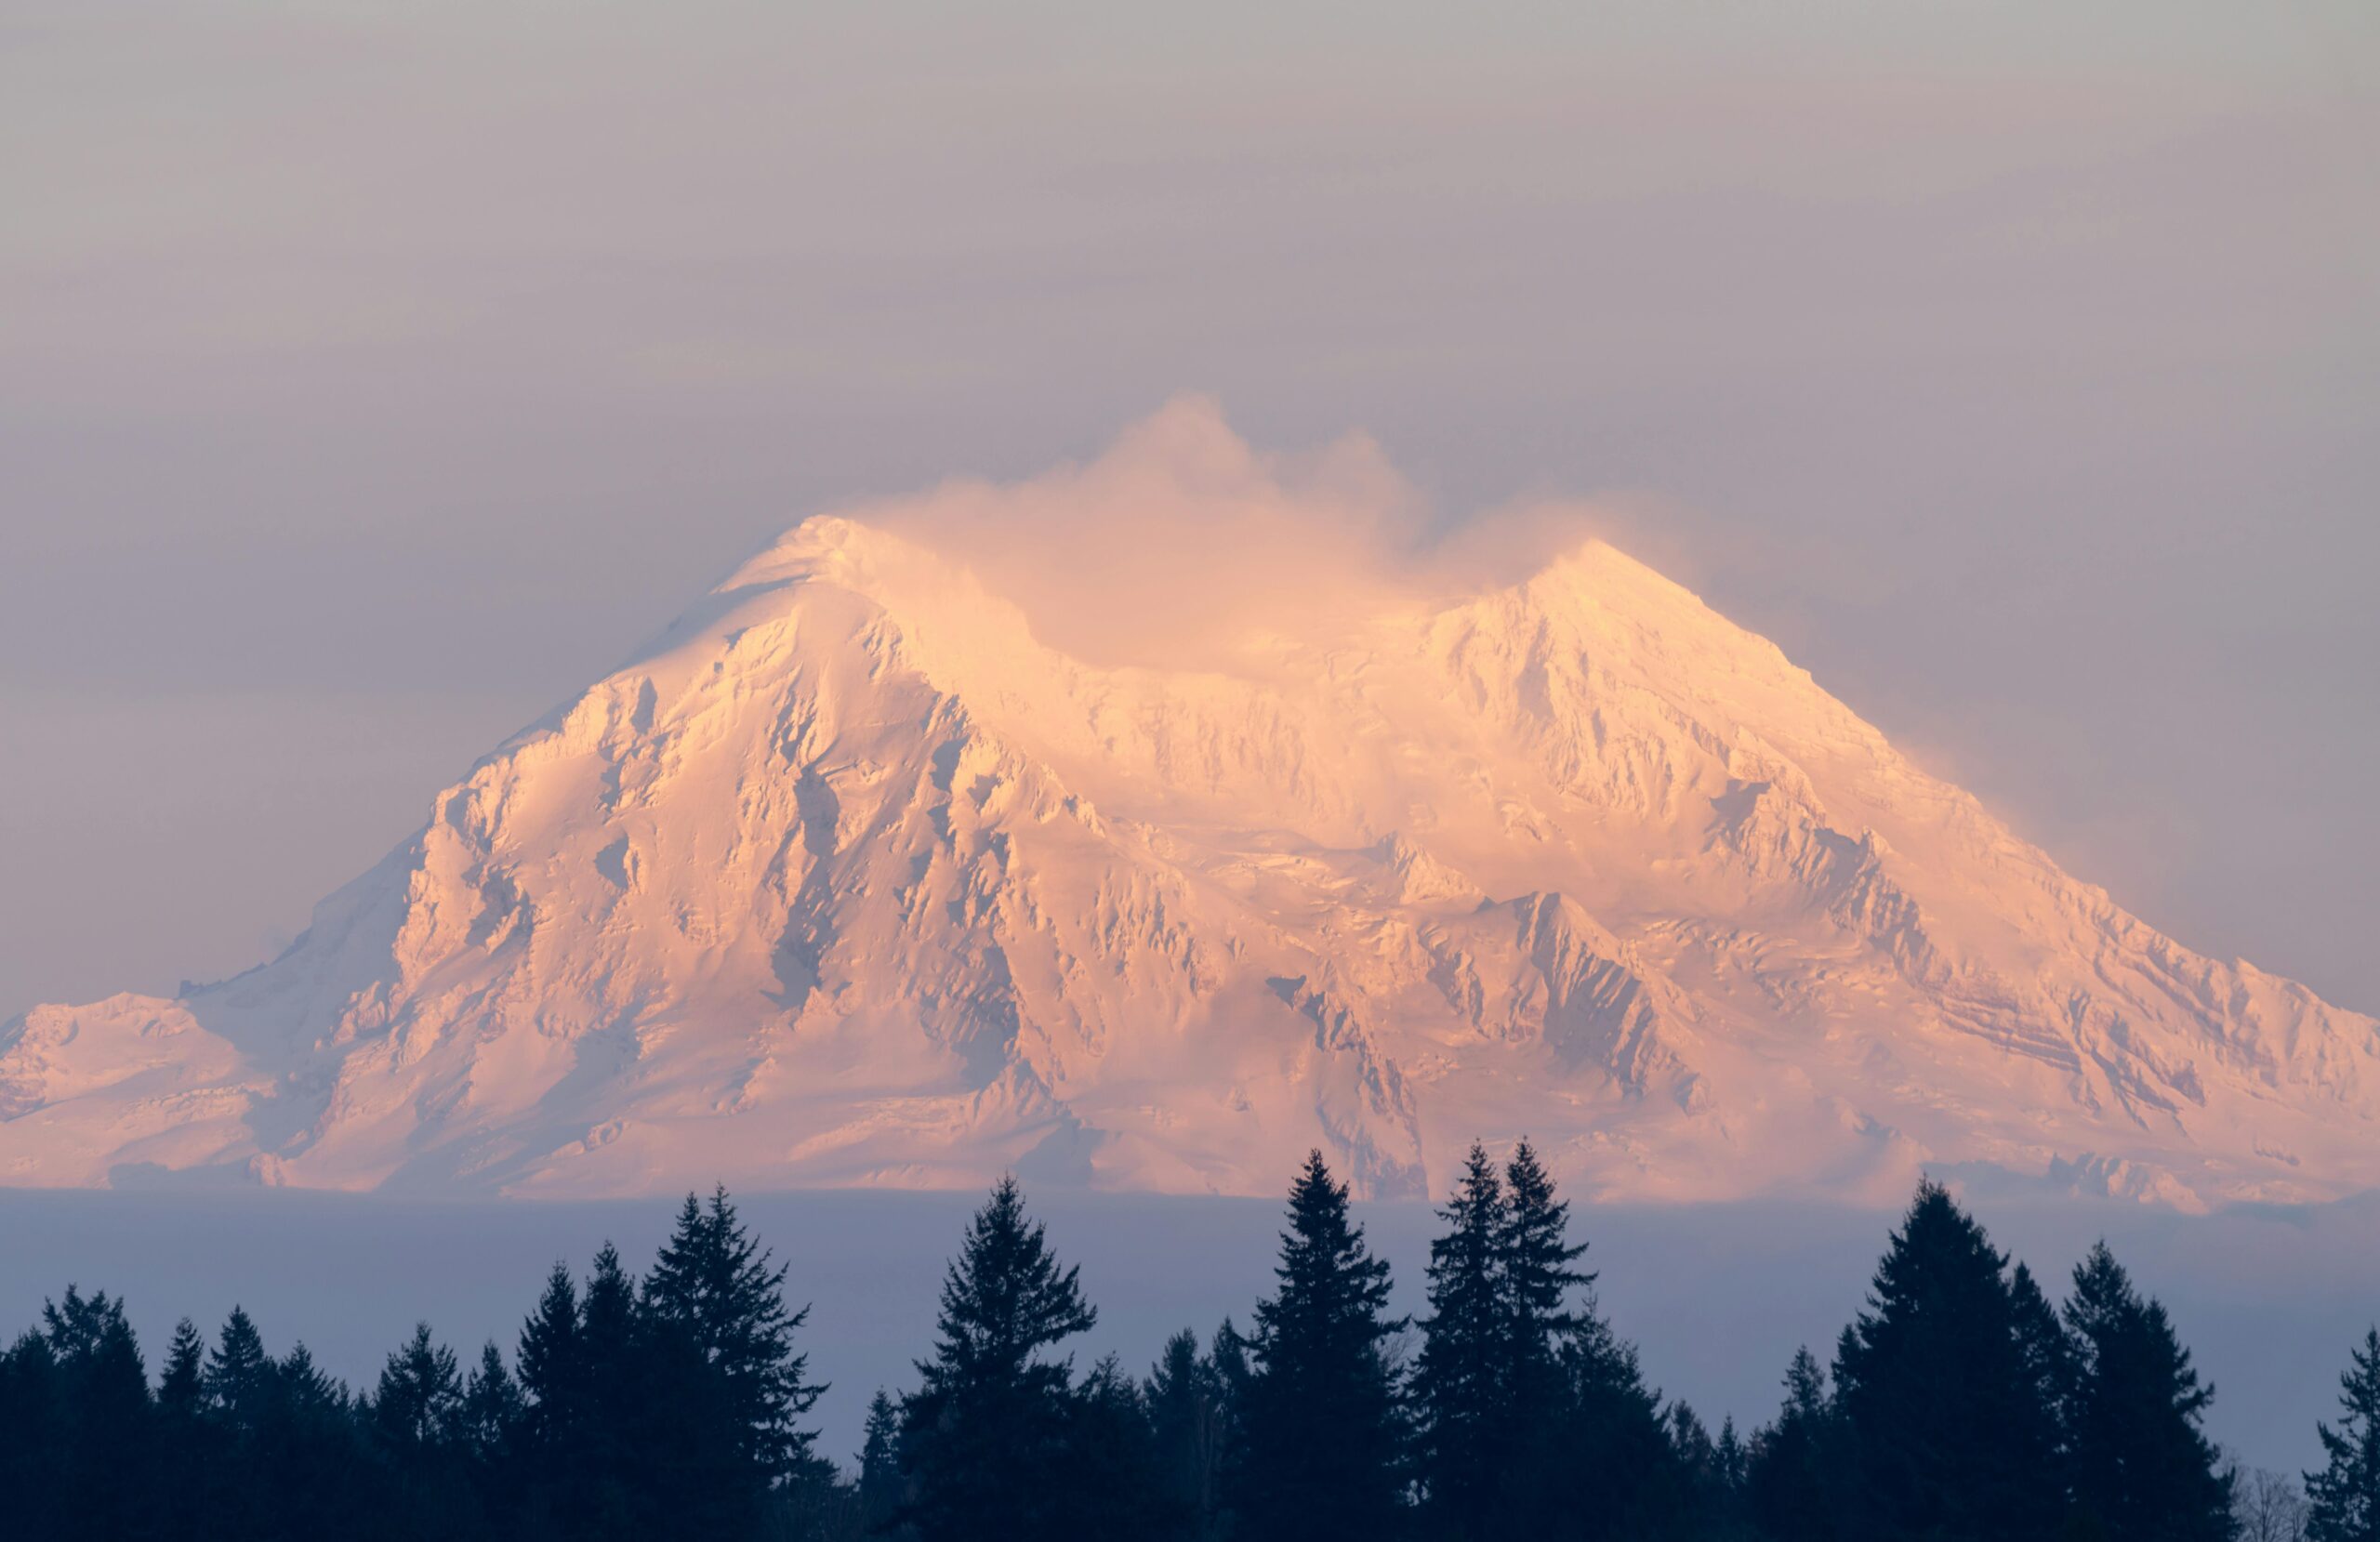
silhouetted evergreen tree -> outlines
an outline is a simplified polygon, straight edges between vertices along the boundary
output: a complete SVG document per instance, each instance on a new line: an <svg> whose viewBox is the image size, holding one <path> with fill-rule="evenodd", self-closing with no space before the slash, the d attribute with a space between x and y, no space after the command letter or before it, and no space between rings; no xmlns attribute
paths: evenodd
<svg viewBox="0 0 2380 1542"><path fill-rule="evenodd" d="M574 1459L565 1470L556 1508L569 1535L602 1538L639 1536L658 1499L650 1452L641 1443L655 1413L643 1383L635 1284L623 1268L616 1248L607 1241L595 1256L581 1298L578 1337L579 1424Z"/></svg>
<svg viewBox="0 0 2380 1542"><path fill-rule="evenodd" d="M1850 1534L1881 1539L1944 1537L2025 1542L2056 1533L2063 1506L2045 1476L2056 1448L2051 1417L2019 1338L2004 1258L1939 1185L1924 1182L1874 1276L1869 1306L1846 1333L1834 1371L1854 1477L1838 1520Z"/></svg>
<svg viewBox="0 0 2380 1542"><path fill-rule="evenodd" d="M234 1305L208 1358L203 1379L207 1404L223 1423L235 1431L251 1432L267 1413L267 1405L274 1390L274 1368L252 1320L241 1306Z"/></svg>
<svg viewBox="0 0 2380 1542"><path fill-rule="evenodd" d="M278 1361L268 1361L252 1423L234 1447L244 1457L248 1479L239 1486L245 1517L223 1531L226 1536L306 1538L346 1533L365 1537L417 1535L422 1524L403 1475L365 1429L362 1409L342 1383L319 1369L302 1342Z"/></svg>
<svg viewBox="0 0 2380 1542"><path fill-rule="evenodd" d="M1776 1422L1754 1436L1745 1480L1747 1509L1754 1524L1776 1542L1824 1542L1840 1535L1834 1515L1840 1442L1821 1365L1805 1347L1797 1351L1785 1377L1785 1401Z"/></svg>
<svg viewBox="0 0 2380 1542"><path fill-rule="evenodd" d="M157 1391L159 1458L154 1482L160 1509L192 1519L219 1514L217 1492L226 1474L216 1448L221 1432L208 1420L204 1378L206 1356L206 1342L190 1318L178 1321L163 1364ZM194 1522L185 1534L193 1537L215 1535L212 1526Z"/></svg>
<svg viewBox="0 0 2380 1542"><path fill-rule="evenodd" d="M1255 1373L1248 1338L1226 1314L1212 1335L1205 1362L1211 1369L1214 1386L1220 1397L1220 1433L1213 1511L1208 1526L1211 1536L1229 1537L1242 1535L1236 1506L1245 1481L1249 1445L1247 1419Z"/></svg>
<svg viewBox="0 0 2380 1542"><path fill-rule="evenodd" d="M2074 1390L2068 1421L2071 1451L2070 1472L2076 1514L2088 1534L2117 1542L2226 1542L2232 1535L2231 1478L2199 1426L2214 1389L2202 1386L2159 1301L2141 1298L2103 1242L2077 1267L2065 1315L2074 1343Z"/></svg>
<svg viewBox="0 0 2380 1542"><path fill-rule="evenodd" d="M1503 1512L1509 1468L1518 1454L1514 1403L1521 1331L1506 1250L1514 1239L1502 1181L1481 1143L1473 1143L1449 1202L1437 1212L1447 1230L1432 1243L1427 1272L1430 1315L1422 1321L1423 1341L1410 1387L1415 1409L1415 1471L1421 1488L1421 1522L1432 1536L1455 1539L1498 1535L1507 1522Z"/></svg>
<svg viewBox="0 0 2380 1542"><path fill-rule="evenodd" d="M772 1266L771 1254L749 1236L721 1187L706 1205L689 1193L670 1236L643 1284L640 1303L638 1356L648 1388L657 1394L647 1405L669 1410L667 1421L652 1421L638 1438L640 1455L676 1524L734 1532L750 1529L771 1488L805 1468L815 1433L797 1426L823 1391L806 1381L806 1357L793 1351L793 1338L808 1312L789 1310L781 1291L787 1266Z"/></svg>
<svg viewBox="0 0 2380 1542"><path fill-rule="evenodd" d="M465 1385L460 1421L463 1445L480 1464L492 1466L508 1460L517 1441L525 1407L519 1384L509 1372L495 1341L485 1342L479 1364L469 1375Z"/></svg>
<svg viewBox="0 0 2380 1542"><path fill-rule="evenodd" d="M2372 1329L2351 1352L2349 1367L2340 1376L2343 1416L2338 1429L2317 1425L2327 1460L2323 1470L2306 1474L2309 1542L2380 1542L2380 1329Z"/></svg>
<svg viewBox="0 0 2380 1542"><path fill-rule="evenodd" d="M2054 1464L2045 1480L2063 1493L2071 1486L2067 1466L2069 1439L2065 1423L2074 1399L2076 1372L2073 1345L2056 1308L2050 1303L2027 1264L2016 1262L2010 1280L2010 1300L2014 1331L2033 1397L2047 1417L2046 1430Z"/></svg>
<svg viewBox="0 0 2380 1542"><path fill-rule="evenodd" d="M1187 1535L1194 1513L1165 1492L1155 1440L1143 1391L1111 1354L1100 1360L1067 1401L1067 1424L1062 1438L1063 1456L1056 1477L1056 1535L1158 1540Z"/></svg>
<svg viewBox="0 0 2380 1542"><path fill-rule="evenodd" d="M1751 1454L1731 1416L1725 1417L1714 1449L1713 1464L1703 1490L1702 1529L1705 1535L1718 1542L1752 1536L1748 1509L1747 1489Z"/></svg>
<svg viewBox="0 0 2380 1542"><path fill-rule="evenodd" d="M205 1340L189 1317L179 1319L168 1346L156 1397L161 1410L177 1418L197 1418L204 1404Z"/></svg>
<svg viewBox="0 0 2380 1542"><path fill-rule="evenodd" d="M1519 1324L1524 1351L1549 1357L1563 1338L1582 1322L1574 1293L1593 1284L1596 1276L1575 1266L1588 1250L1586 1243L1571 1244L1567 1235L1569 1205L1555 1198L1555 1185L1528 1140L1519 1141L1505 1173L1509 1202L1501 1263Z"/></svg>
<svg viewBox="0 0 2380 1542"><path fill-rule="evenodd" d="M428 1535L462 1535L478 1528L478 1492L470 1472L464 1382L453 1350L436 1342L428 1323L420 1323L408 1341L387 1357L364 1419L395 1480L408 1521Z"/></svg>
<svg viewBox="0 0 2380 1542"><path fill-rule="evenodd" d="M748 1235L721 1186L704 1206L688 1194L675 1232L661 1250L645 1285L645 1308L656 1325L684 1335L725 1392L735 1453L764 1483L781 1476L809 1456L816 1434L797 1425L826 1389L806 1380L807 1356L793 1351L793 1337L807 1320L809 1309L789 1310L781 1289L790 1265L771 1268L772 1255Z"/></svg>
<svg viewBox="0 0 2380 1542"><path fill-rule="evenodd" d="M6 1502L12 1524L35 1536L62 1535L74 1496L54 1480L63 1458L69 1426L65 1390L47 1337L31 1329L19 1337L0 1359L0 1502Z"/></svg>
<svg viewBox="0 0 2380 1542"><path fill-rule="evenodd" d="M863 1443L858 1461L858 1495L860 1517L865 1531L871 1535L892 1535L906 1528L896 1528L892 1522L904 1496L904 1483L900 1472L898 1407L884 1390L879 1390L871 1400L865 1423Z"/></svg>
<svg viewBox="0 0 2380 1542"><path fill-rule="evenodd" d="M1349 1212L1347 1190L1332 1179L1317 1149L1289 1192L1289 1226L1281 1237L1276 1294L1257 1305L1234 1507L1243 1535L1258 1542L1279 1538L1374 1542L1397 1527L1403 1508L1402 1440L1397 1378L1388 1355L1389 1340L1406 1325L1384 1315L1390 1290L1389 1265L1372 1257Z"/></svg>
<svg viewBox="0 0 2380 1542"><path fill-rule="evenodd" d="M1605 1521L1627 1507L1613 1500L1646 1480L1646 1453L1660 1445L1657 1398L1643 1393L1632 1354L1612 1336L1583 1294L1595 1276L1577 1267L1588 1245L1568 1241L1568 1205L1555 1198L1554 1184L1528 1140L1522 1140L1505 1167L1508 1214L1499 1261L1511 1324L1507 1380L1509 1452L1503 1465L1496 1521L1508 1534L1547 1536L1606 1535Z"/></svg>
<svg viewBox="0 0 2380 1542"><path fill-rule="evenodd" d="M565 1263L554 1263L535 1310L522 1325L516 1346L517 1380L523 1404L518 1444L519 1468L512 1477L513 1499L521 1524L533 1534L562 1530L562 1520L582 1509L566 1487L586 1461L589 1442L588 1366L576 1285Z"/></svg>
<svg viewBox="0 0 2380 1542"><path fill-rule="evenodd" d="M371 1406L370 1423L375 1434L404 1461L429 1452L448 1450L462 1443L464 1389L453 1351L434 1341L429 1324L419 1323L408 1343L390 1354L380 1374Z"/></svg>
<svg viewBox="0 0 2380 1542"><path fill-rule="evenodd" d="M162 1520L153 1508L154 1470L159 1455L145 1368L121 1302L99 1290L87 1297L70 1285L60 1300L44 1302L42 1331L47 1342L60 1435L56 1457L45 1479L65 1496L63 1536L107 1538L157 1535Z"/></svg>
<svg viewBox="0 0 2380 1542"><path fill-rule="evenodd" d="M1671 1404L1667 1414L1677 1478L1674 1498L1655 1490L1662 1504L1641 1511L1641 1535L1702 1539L1716 1542L1740 1535L1739 1515L1743 1496L1745 1456L1731 1418L1725 1420L1716 1438L1690 1406L1681 1402Z"/></svg>
<svg viewBox="0 0 2380 1542"><path fill-rule="evenodd" d="M1073 1410L1068 1363L1043 1361L1041 1352L1093 1326L1097 1314L1083 1299L1076 1268L1062 1268L1048 1248L1044 1227L1027 1219L1015 1180L1004 1177L975 1218L944 1283L934 1355L918 1365L923 1385L904 1401L899 1451L907 1492L898 1515L929 1542L966 1537L985 1541L1048 1537L1067 1496L1059 1492Z"/></svg>
<svg viewBox="0 0 2380 1542"><path fill-rule="evenodd" d="M1200 1539L1218 1535L1221 1527L1223 1475L1228 1440L1228 1391L1214 1361L1200 1354L1195 1332L1185 1328L1170 1338L1158 1362L1154 1365L1145 1390L1160 1493L1184 1522L1184 1534Z"/></svg>

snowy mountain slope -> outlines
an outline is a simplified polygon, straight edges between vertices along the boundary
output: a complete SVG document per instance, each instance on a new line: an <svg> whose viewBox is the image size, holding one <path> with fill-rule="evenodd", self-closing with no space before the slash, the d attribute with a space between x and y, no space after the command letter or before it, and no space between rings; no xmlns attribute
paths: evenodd
<svg viewBox="0 0 2380 1542"><path fill-rule="evenodd" d="M824 517L788 532L633 661L441 793L420 835L318 907L311 929L279 960L179 997L39 1008L0 1028L0 1181L68 1186L218 1178L306 1185L621 1194L722 1178L740 1186L974 1184L1001 1168L1114 1187L1268 1193L1317 1140L1373 1195L1435 1192L1471 1138L1531 1134L1587 1193L1684 1200L1784 1191L1897 1198L1920 1166L1979 1166L2168 1204L2326 1197L2380 1184L2380 1027L2285 980L2196 956L2066 876L1958 790L1923 773L1772 647L1613 547L1590 542L1508 588L1391 600L1343 624L1250 642L1228 669L1100 668L1038 642L1024 614L928 550L860 522Z"/></svg>

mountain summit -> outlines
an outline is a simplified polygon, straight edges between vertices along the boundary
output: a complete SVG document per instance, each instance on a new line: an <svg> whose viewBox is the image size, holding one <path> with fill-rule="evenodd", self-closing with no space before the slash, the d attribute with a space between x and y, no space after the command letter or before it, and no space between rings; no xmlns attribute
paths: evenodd
<svg viewBox="0 0 2380 1542"><path fill-rule="evenodd" d="M1588 1195L1680 1200L1778 1193L1899 1197L1917 1170L1988 1170L2178 1206L2327 1197L2380 1183L2380 1025L2247 965L2205 959L2141 923L1912 763L1770 645L1607 544L1579 545L1520 582L1436 597L1400 591L1357 613L1239 639L1229 660L1194 670L1087 661L1041 641L1026 614L929 547L850 518L807 521L729 578L641 655L441 792L421 832L316 909L311 929L273 963L177 996L39 1007L0 1027L0 1181L73 1186L205 1180L581 1195L674 1189L721 1177L738 1186L973 1185L1004 1169L1122 1189L1269 1193L1315 1143L1372 1196L1439 1193L1470 1140L1527 1135Z"/></svg>

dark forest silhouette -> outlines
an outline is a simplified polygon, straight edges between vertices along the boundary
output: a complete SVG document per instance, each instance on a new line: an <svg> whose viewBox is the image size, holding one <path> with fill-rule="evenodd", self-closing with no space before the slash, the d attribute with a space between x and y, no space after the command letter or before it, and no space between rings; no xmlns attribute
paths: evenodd
<svg viewBox="0 0 2380 1542"><path fill-rule="evenodd" d="M1169 1339L1144 1378L1108 1358L1078 1372L1063 1346L1097 1321L1074 1269L1059 1261L1012 1178L996 1185L947 1269L934 1338L906 1394L876 1393L853 1471L822 1456L802 1420L820 1395L798 1342L812 1327L786 1297L788 1271L749 1234L723 1190L686 1201L652 1270L633 1278L607 1244L582 1276L557 1263L509 1354L491 1342L467 1365L423 1324L363 1390L324 1376L299 1344L277 1358L237 1308L210 1341L185 1319L152 1380L119 1299L70 1286L0 1358L0 1532L13 1537L892 1538L932 1542L1041 1538L1222 1539L1544 1538L1799 1542L1843 1538L2104 1542L2380 1542L2380 1330L2355 1347L2341 1382L2341 1420L2320 1430L2328 1464L2295 1483L2227 1464L2200 1428L2210 1399L2165 1311L2101 1245L2075 1271L2060 1305L1938 1185L1922 1184L1828 1363L1805 1349L1788 1366L1775 1418L1748 1436L1662 1397L1595 1303L1583 1238L1526 1141L1501 1166L1474 1146L1430 1250L1426 1314L1410 1322L1388 1316L1389 1276L1318 1152L1294 1179L1271 1293L1246 1321Z"/></svg>

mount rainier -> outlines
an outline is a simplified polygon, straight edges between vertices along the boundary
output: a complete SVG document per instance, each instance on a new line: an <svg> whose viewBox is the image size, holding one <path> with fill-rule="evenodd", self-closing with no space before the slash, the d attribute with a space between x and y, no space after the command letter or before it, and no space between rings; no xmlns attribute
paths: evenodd
<svg viewBox="0 0 2380 1542"><path fill-rule="evenodd" d="M1987 1170L2179 1206L2327 1198L2380 1184L2380 1025L2248 965L2203 958L2131 916L1906 758L1767 643L1608 544L1577 544L1517 583L1389 596L1357 613L1243 639L1231 663L1180 669L1091 662L1044 641L1022 609L933 547L856 518L815 517L750 560L634 659L439 793L422 831L316 908L311 928L282 957L222 983L32 1010L0 1026L0 1182L59 1186L203 1181L581 1195L731 1184L971 1186L1003 1169L1117 1189L1273 1193L1316 1143L1373 1197L1438 1193L1471 1140L1530 1135L1582 1195L1686 1201L1775 1193L1897 1199L1918 1170Z"/></svg>

